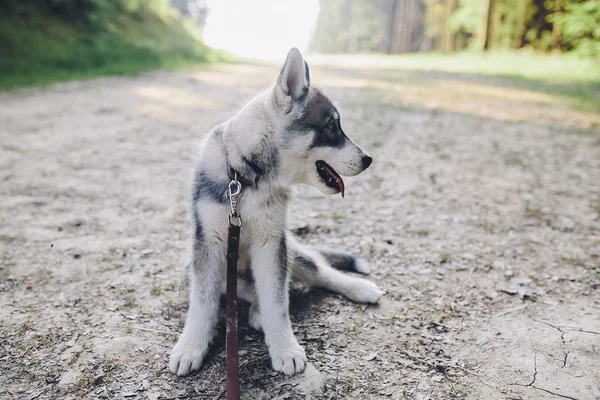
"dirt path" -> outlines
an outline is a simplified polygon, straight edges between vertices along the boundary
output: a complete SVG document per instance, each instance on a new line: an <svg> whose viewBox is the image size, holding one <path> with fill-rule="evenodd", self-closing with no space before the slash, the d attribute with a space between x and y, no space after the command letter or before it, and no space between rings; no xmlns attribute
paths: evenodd
<svg viewBox="0 0 600 400"><path fill-rule="evenodd" d="M374 156L374 165L364 174L349 180L346 199L326 198L300 187L291 215L292 225L306 242L353 249L373 262L373 279L388 292L379 307L356 305L327 292L293 293L293 324L313 366L326 375L326 392L311 399L600 399L600 115L573 109L546 93L525 90L510 79L428 71L312 67L313 82L339 101L346 131ZM187 183L190 154L196 138L277 76L275 67L239 65L200 70L154 73L132 78L108 78L0 94L0 399L187 398L199 393L219 394L224 385L224 345L218 340L201 372L187 378L173 377L167 370L168 353L182 327L187 303L180 264L187 244ZM242 320L242 391L250 398L304 399L302 384L273 373L261 335L249 329Z"/></svg>

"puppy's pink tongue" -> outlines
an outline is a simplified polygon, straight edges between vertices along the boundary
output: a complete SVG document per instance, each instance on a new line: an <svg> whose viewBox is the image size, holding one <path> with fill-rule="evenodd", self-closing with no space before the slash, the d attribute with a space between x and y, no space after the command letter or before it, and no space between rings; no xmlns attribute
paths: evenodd
<svg viewBox="0 0 600 400"><path fill-rule="evenodd" d="M343 180L341 178L337 179L336 177L336 181L340 190L341 194L341 197L344 198L344 196L345 186Z"/></svg>
<svg viewBox="0 0 600 400"><path fill-rule="evenodd" d="M345 185L341 177L333 170L326 165L325 164L325 168L329 174L333 177L340 191L342 198L344 198Z"/></svg>

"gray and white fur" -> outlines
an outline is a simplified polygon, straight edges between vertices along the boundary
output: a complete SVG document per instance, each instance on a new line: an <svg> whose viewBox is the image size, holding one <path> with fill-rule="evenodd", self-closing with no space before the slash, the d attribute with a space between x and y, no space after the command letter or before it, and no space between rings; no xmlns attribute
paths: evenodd
<svg viewBox="0 0 600 400"><path fill-rule="evenodd" d="M215 330L220 296L224 293L229 204L226 193L230 180L229 171L235 170L245 183L237 206L244 223L241 230L239 269L242 274L249 268L253 277L252 282L238 280L238 297L252 303L250 321L252 327L263 330L274 370L290 375L304 371L307 358L293 333L289 313L288 287L291 280L310 287L322 287L341 294L355 302L376 303L382 294L375 284L362 278L345 274L340 270L348 270L365 274L370 270L365 261L340 251L303 247L286 229L286 214L292 186L296 184L308 184L325 194L343 193L344 185L341 176L355 176L371 165L372 158L346 136L341 127L339 113L326 96L310 85L308 66L297 49L292 48L275 84L255 97L231 119L213 128L203 142L195 162L192 202L193 230L192 260L189 269L189 308L183 331L171 354L169 365L171 372L182 376L200 368Z"/></svg>

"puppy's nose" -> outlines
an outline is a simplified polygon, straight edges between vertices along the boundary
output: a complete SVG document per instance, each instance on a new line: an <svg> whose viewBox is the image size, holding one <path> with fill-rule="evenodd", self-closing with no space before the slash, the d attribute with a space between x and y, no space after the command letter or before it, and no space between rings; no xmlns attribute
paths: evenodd
<svg viewBox="0 0 600 400"><path fill-rule="evenodd" d="M371 165L372 161L372 157L366 155L362 157L363 170L364 169L366 169Z"/></svg>

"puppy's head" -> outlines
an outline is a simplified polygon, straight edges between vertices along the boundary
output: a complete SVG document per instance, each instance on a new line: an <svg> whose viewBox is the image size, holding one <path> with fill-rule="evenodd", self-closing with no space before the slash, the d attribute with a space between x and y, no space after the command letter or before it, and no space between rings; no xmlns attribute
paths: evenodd
<svg viewBox="0 0 600 400"><path fill-rule="evenodd" d="M341 176L354 176L365 170L372 163L372 158L347 136L342 129L339 112L329 99L317 89L310 86L309 68L297 48L292 48L289 52L274 89L274 97L279 116L283 121L281 160L284 168L292 175L295 182L308 184L325 194L335 194L340 193L343 197L345 187Z"/></svg>

